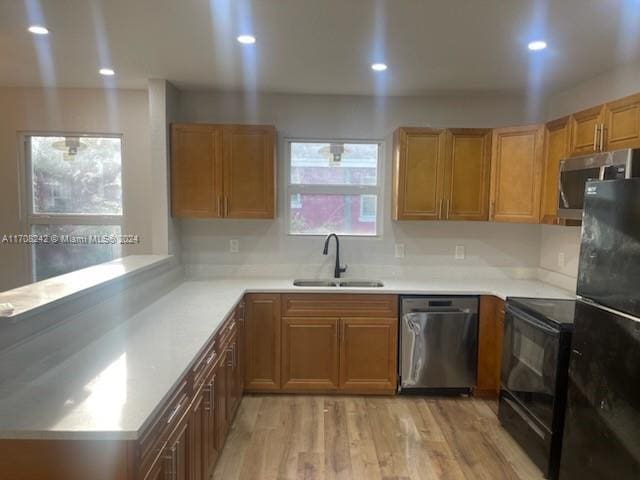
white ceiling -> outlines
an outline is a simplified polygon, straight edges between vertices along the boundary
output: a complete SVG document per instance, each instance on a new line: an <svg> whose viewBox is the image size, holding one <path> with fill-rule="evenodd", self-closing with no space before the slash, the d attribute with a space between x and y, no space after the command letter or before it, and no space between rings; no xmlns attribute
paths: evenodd
<svg viewBox="0 0 640 480"><path fill-rule="evenodd" d="M415 95L476 91L536 91L540 88L559 89L640 57L640 0L38 0L0 0L0 85L24 86L53 85L68 87L92 87L105 85L105 79L97 73L99 66L113 66L117 73L110 86L144 88L148 78L165 78L184 88L309 93ZM550 44L547 50L534 54L527 51L526 42L542 37ZM44 23L52 33L40 38L25 31L29 23ZM242 46L234 40L239 33L254 33L258 40L254 46ZM379 75L368 68L373 61L385 61L390 68Z"/></svg>

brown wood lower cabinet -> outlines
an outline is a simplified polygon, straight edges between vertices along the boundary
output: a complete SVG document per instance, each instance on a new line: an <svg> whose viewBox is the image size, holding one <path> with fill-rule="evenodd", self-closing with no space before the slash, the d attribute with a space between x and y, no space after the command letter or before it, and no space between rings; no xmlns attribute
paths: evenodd
<svg viewBox="0 0 640 480"><path fill-rule="evenodd" d="M473 394L477 396L495 397L499 394L500 386L500 377L504 323L504 301L496 297L490 296L482 296L480 300L479 323L478 352L477 384Z"/></svg>
<svg viewBox="0 0 640 480"><path fill-rule="evenodd" d="M281 350L281 333L280 294L247 294L245 302L245 338L244 371L245 379L244 386L245 390L257 392L264 391L275 391L280 390L281 384L280 374Z"/></svg>
<svg viewBox="0 0 640 480"><path fill-rule="evenodd" d="M344 391L350 391L354 393L394 393L397 385L397 330L398 322L397 318L348 318L341 320L340 365L340 389Z"/></svg>
<svg viewBox="0 0 640 480"><path fill-rule="evenodd" d="M339 318L289 318L283 317L282 322L282 375L283 381L282 390L291 391L335 390L339 387L338 346Z"/></svg>
<svg viewBox="0 0 640 480"><path fill-rule="evenodd" d="M283 313L282 322L282 391L309 392L318 391L331 392L392 394L396 391L397 375L397 295L338 294L283 294L282 309ZM341 311L347 312L351 316L339 318L335 315ZM299 316L285 316L294 312Z"/></svg>

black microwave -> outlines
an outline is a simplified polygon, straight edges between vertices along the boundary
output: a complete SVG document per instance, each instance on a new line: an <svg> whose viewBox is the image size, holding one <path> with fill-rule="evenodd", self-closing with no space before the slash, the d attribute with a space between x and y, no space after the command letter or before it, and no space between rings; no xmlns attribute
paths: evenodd
<svg viewBox="0 0 640 480"><path fill-rule="evenodd" d="M610 152L606 152L561 160L558 181L558 206L557 215L561 218L581 220L584 200L585 186L588 181L622 179L636 177L640 177L640 149L626 149Z"/></svg>

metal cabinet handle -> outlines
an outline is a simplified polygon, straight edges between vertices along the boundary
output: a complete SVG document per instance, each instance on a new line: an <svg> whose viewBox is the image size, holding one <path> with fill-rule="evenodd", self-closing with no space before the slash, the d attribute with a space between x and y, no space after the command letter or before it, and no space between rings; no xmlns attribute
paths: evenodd
<svg viewBox="0 0 640 480"><path fill-rule="evenodd" d="M222 203L223 201L222 196L218 196L217 199L217 204L218 216L221 217L223 216L223 207Z"/></svg>
<svg viewBox="0 0 640 480"><path fill-rule="evenodd" d="M227 351L231 353L231 361L227 360L227 366L230 367L235 367L235 344L229 347Z"/></svg>
<svg viewBox="0 0 640 480"><path fill-rule="evenodd" d="M228 216L228 198L225 194L224 199L224 215L225 217Z"/></svg>
<svg viewBox="0 0 640 480"><path fill-rule="evenodd" d="M595 153L598 149L598 138L599 126L597 123L594 127L594 133L593 146L593 150Z"/></svg>
<svg viewBox="0 0 640 480"><path fill-rule="evenodd" d="M441 219L442 219L443 204L444 200L442 199L440 199L439 208L438 218Z"/></svg>
<svg viewBox="0 0 640 480"><path fill-rule="evenodd" d="M171 423L181 409L182 407L182 402L183 404L182 400L173 410L169 416L166 423L169 424Z"/></svg>
<svg viewBox="0 0 640 480"><path fill-rule="evenodd" d="M450 207L450 203L451 203L449 199L447 199L446 202L446 217L445 217L448 221L449 217Z"/></svg>
<svg viewBox="0 0 640 480"><path fill-rule="evenodd" d="M215 349L207 358L206 363L204 364L209 365L213 361L216 356L216 354Z"/></svg>
<svg viewBox="0 0 640 480"><path fill-rule="evenodd" d="M601 123L600 130L599 150L600 151L604 151L604 139L605 125Z"/></svg>

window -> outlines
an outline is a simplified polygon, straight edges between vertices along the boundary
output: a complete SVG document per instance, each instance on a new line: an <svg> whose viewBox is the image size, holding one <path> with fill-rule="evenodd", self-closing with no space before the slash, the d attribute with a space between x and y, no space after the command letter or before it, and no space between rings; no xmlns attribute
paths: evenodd
<svg viewBox="0 0 640 480"><path fill-rule="evenodd" d="M381 197L379 171L380 144L369 142L326 142L292 141L289 144L289 176L288 183L289 207L289 233L301 235L324 235L332 232L349 235L375 236L378 232L378 202Z"/></svg>
<svg viewBox="0 0 640 480"><path fill-rule="evenodd" d="M33 279L37 281L110 260L121 256L119 236L121 232L123 210L121 162L121 138L113 136L74 136L28 135L25 139L26 152L27 206L27 225L31 247L30 261Z"/></svg>

